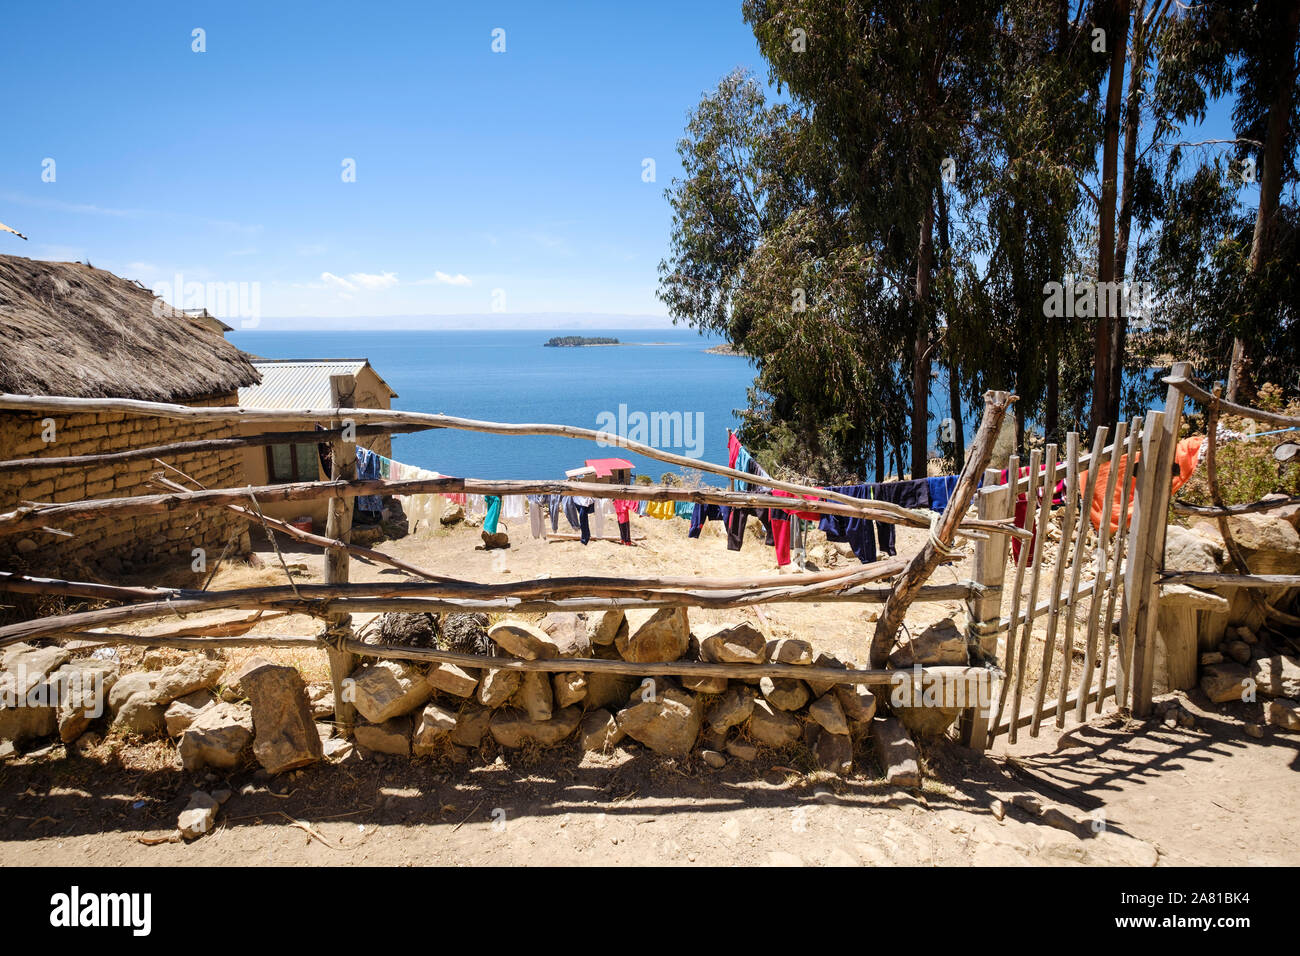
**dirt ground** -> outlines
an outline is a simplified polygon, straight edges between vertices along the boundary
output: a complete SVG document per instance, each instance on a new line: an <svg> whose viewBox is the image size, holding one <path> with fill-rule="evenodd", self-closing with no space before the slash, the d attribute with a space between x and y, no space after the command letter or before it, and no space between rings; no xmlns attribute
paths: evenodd
<svg viewBox="0 0 1300 956"><path fill-rule="evenodd" d="M498 751L490 743L467 764L354 755L270 780L252 764L231 773L181 771L173 742L130 743L112 737L84 757L49 746L0 765L0 865L299 865L351 863L386 865L979 865L983 864L1282 865L1300 863L1296 837L1277 823L1300 810L1300 736L1266 728L1260 740L1247 735L1246 724L1260 722L1260 705L1211 705L1195 692L1167 696L1195 718L1192 728L1126 721L1112 712L1008 746L1003 738L984 756L942 739L923 745L924 786L914 792L886 785L868 747L855 755L856 774L845 780L813 771L807 753L768 754L715 771L694 758L673 761L628 742L611 754L582 754L573 742L554 751ZM728 552L716 522L696 542L685 538L685 522L636 521L643 547L533 540L524 521L511 528L512 546L506 553L477 550L478 531L460 527L383 543L381 549L431 570L485 582L588 573L737 575L776 570L772 551L751 538L741 552ZM692 613L693 631L748 619L772 636L798 636L849 659L865 660L876 606L821 603ZM231 791L214 832L190 844L163 842L195 788ZM262 550L260 566L232 565L219 571L213 588L284 580L275 554ZM296 664L309 681L328 679L324 653L276 650L262 653ZM1026 796L1060 807L1089 825L1063 829L1022 808ZM956 601L915 607L908 620L913 629L947 615L963 621L964 609ZM313 634L319 627L307 617L289 616L259 625L258 633ZM294 551L284 560L307 568L298 580L319 580L321 555ZM353 561L353 580L388 579L394 571ZM899 530L899 553L913 553L926 532ZM966 561L939 570L935 583L967 577ZM231 666L254 651L226 651ZM123 648L123 661L137 661L141 648Z"/></svg>

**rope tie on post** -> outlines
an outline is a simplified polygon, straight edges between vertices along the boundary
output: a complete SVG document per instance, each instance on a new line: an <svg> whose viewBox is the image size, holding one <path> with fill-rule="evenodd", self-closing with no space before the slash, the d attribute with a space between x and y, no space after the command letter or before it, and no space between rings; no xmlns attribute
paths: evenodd
<svg viewBox="0 0 1300 956"><path fill-rule="evenodd" d="M937 552L946 557L953 557L962 553L959 548L946 544L939 539L937 532L937 527L942 516L940 513L936 513L931 516L929 535L929 542Z"/></svg>

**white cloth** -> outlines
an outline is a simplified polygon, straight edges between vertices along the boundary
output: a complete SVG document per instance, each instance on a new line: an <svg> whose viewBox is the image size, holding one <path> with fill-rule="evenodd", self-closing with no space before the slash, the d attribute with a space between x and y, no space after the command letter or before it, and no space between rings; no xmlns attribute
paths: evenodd
<svg viewBox="0 0 1300 956"><path fill-rule="evenodd" d="M509 519L523 519L525 512L524 506L525 502L524 496L520 495L503 496L502 507L502 517Z"/></svg>

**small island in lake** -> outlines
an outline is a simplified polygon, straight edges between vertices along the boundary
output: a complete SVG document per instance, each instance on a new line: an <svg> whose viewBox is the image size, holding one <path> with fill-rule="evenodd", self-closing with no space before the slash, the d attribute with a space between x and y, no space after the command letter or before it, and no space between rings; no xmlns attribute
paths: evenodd
<svg viewBox="0 0 1300 956"><path fill-rule="evenodd" d="M544 347L575 347L609 345L616 345L620 344L618 339L612 337L556 336L544 343Z"/></svg>

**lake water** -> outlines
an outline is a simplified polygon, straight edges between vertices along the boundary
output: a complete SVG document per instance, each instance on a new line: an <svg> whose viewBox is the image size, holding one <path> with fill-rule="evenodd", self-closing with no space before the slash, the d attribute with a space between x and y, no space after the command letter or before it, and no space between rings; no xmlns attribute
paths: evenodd
<svg viewBox="0 0 1300 956"><path fill-rule="evenodd" d="M552 423L615 431L667 451L721 464L727 461L726 429L738 427L737 409L744 409L755 370L746 358L705 352L722 340L703 337L688 328L638 330L350 331L232 331L226 337L240 348L266 358L365 358L398 394L393 408L509 423ZM449 475L497 479L562 478L565 471L581 466L585 459L616 456L631 459L639 474L659 475L682 468L584 441L547 437L507 437L444 429L393 436L394 459ZM553 335L574 335L618 337L619 346L560 348L542 346ZM936 381L931 397L932 435L947 412L946 382ZM660 413L658 434L637 435L638 413L647 419L641 427L651 433L654 413ZM706 483L725 484L726 479L702 475ZM973 422L963 423L969 437Z"/></svg>
<svg viewBox="0 0 1300 956"><path fill-rule="evenodd" d="M645 330L347 331L234 331L226 337L240 348L266 358L365 358L398 394L393 408L501 422L553 423L619 431L620 405L624 406L622 420L636 426L637 414L663 413L655 448L726 464L726 428L736 428L754 372L747 359L705 352L720 341L703 337L690 329ZM580 467L585 459L616 456L630 458L639 472L657 476L680 468L588 442L554 437L507 437L444 429L393 436L394 459L451 475L500 479L562 478L566 470ZM657 343L594 347L558 348L542 346L553 335L615 336L622 343Z"/></svg>

